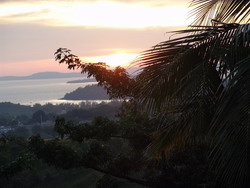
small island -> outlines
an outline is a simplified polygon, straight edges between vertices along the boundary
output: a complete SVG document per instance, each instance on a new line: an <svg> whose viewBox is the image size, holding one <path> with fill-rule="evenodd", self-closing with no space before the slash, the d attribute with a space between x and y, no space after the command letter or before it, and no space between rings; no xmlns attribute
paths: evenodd
<svg viewBox="0 0 250 188"><path fill-rule="evenodd" d="M101 87L97 85L89 85L85 87L84 88L80 87L77 89L69 93L65 94L65 96L61 99L68 100L108 100L109 98L109 97L105 90Z"/></svg>

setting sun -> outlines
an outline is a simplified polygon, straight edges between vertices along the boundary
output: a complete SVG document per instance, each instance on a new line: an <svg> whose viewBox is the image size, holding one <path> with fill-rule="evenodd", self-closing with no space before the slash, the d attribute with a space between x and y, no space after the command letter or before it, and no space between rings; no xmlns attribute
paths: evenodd
<svg viewBox="0 0 250 188"><path fill-rule="evenodd" d="M83 56L82 60L85 62L105 62L111 67L121 66L124 67L130 66L139 53L163 40L167 39L171 36L166 32L183 28L190 23L186 17L189 9L186 5L186 0L182 0L175 2L169 0L159 1L152 1L98 0L92 1L88 0L84 1L77 0L71 1L42 1L44 0L34 1L21 0L19 1L0 1L0 8L1 40L3 44L1 49L1 66L6 68L13 66L18 68L8 70L1 68L0 75L9 75L14 73L18 75L30 74L44 70L52 70L50 63L54 60L48 61L48 59L52 59L54 50L61 47L65 47L75 51L77 55ZM17 67L30 67L25 69ZM35 62L43 62L38 65ZM57 68L54 64L53 70Z"/></svg>
<svg viewBox="0 0 250 188"><path fill-rule="evenodd" d="M112 54L104 56L89 57L81 58L82 59L86 62L86 61L89 62L93 63L98 62L105 62L108 66L112 67L121 66L125 67L130 65L135 59L137 56L137 54L119 53L114 53L116 54Z"/></svg>

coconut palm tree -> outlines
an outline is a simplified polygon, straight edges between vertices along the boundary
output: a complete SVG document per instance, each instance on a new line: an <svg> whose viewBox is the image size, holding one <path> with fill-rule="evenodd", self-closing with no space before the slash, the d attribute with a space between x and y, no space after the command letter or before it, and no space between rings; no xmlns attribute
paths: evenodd
<svg viewBox="0 0 250 188"><path fill-rule="evenodd" d="M146 106L151 113L159 113L162 118L161 125L158 130L154 135L154 140L148 148L148 154L157 154L161 155L163 151L167 154L174 148L180 148L187 145L201 143L210 144L211 149L209 157L211 164L211 169L215 172L217 184L221 187L249 187L250 185L250 111L250 26L249 22L250 18L250 0L193 0L191 4L193 8L190 16L195 16L195 21L188 29L174 32L181 35L181 37L163 42L144 52L139 59L139 63L142 67L142 71L137 78L138 83L135 88L137 92L137 99Z"/></svg>
<svg viewBox="0 0 250 188"><path fill-rule="evenodd" d="M173 32L180 35L180 37L160 43L142 54L138 62L143 67L136 79L129 79L119 68L117 80L125 80L117 85L103 63L95 65L82 63L77 56L72 55L67 49L59 49L55 54L60 63L66 62L69 68L81 68L83 72L88 72L89 76L95 76L100 85L105 85L109 93L114 93L112 89L117 89L119 97L122 88L122 93L134 97L146 107L151 113L159 114L161 124L154 134L154 140L148 148L148 154L161 156L170 152L174 149L184 147L191 144L203 144L210 145L211 150L209 156L211 171L215 172L216 178L216 184L220 187L250 187L250 142L250 129L249 125L250 105L250 0L192 0L191 4L192 10L190 15L195 17L194 22L188 29ZM129 86L134 85L134 91L130 92Z"/></svg>

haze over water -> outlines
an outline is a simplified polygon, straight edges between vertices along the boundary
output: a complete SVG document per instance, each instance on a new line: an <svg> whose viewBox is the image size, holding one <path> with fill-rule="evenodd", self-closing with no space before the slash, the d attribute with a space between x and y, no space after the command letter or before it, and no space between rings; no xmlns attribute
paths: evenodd
<svg viewBox="0 0 250 188"><path fill-rule="evenodd" d="M29 105L33 105L36 103L44 104L50 102L54 103L63 102L67 101L58 101L58 99L63 98L66 93L71 92L79 87L84 87L87 85L95 84L97 82L77 83L67 83L67 81L77 80L79 79L83 79L83 77L75 78L67 78L47 79L25 80L16 80L0 81L0 102L8 102L24 104Z"/></svg>

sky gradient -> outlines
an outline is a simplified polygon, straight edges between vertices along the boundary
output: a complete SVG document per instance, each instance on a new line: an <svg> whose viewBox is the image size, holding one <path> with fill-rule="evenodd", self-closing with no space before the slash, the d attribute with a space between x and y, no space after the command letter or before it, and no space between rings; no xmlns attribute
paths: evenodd
<svg viewBox="0 0 250 188"><path fill-rule="evenodd" d="M170 34L165 33L169 31L185 28L190 22L187 18L189 0L180 0L176 1L166 0L109 0L103 1L93 0L43 1L15 0L17 1L0 0L0 39L1 43L0 48L0 76L13 75L28 75L36 72L49 71L58 71L63 72L67 71L66 66L54 62L53 55L57 48L64 47L71 49L74 54L80 56L85 62L94 62L103 61L113 66L121 65L126 67L135 58L143 51L160 42L169 39Z"/></svg>

